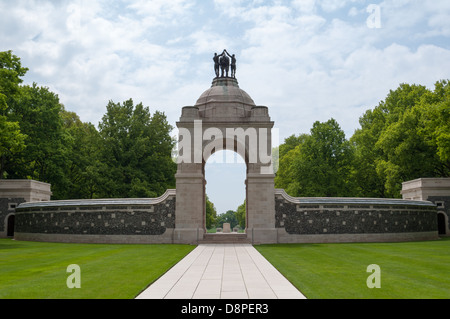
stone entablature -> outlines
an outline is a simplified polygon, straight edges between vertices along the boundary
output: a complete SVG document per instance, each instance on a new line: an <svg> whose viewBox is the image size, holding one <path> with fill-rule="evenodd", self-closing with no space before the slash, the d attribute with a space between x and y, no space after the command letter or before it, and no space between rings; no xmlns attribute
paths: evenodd
<svg viewBox="0 0 450 319"><path fill-rule="evenodd" d="M30 202L49 201L52 194L51 189L51 185L47 183L40 182L33 180L0 180L0 198L23 198L26 202Z"/></svg>
<svg viewBox="0 0 450 319"><path fill-rule="evenodd" d="M402 190L401 192L403 199L416 200L428 200L429 197L432 196L450 197L450 178L422 178L414 180L405 182L402 185Z"/></svg>

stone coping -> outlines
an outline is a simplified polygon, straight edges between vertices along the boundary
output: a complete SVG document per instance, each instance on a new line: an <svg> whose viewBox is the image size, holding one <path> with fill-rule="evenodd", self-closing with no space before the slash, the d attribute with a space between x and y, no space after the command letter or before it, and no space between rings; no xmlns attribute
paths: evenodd
<svg viewBox="0 0 450 319"><path fill-rule="evenodd" d="M153 205L161 203L165 200L170 196L176 196L176 190L172 189L166 191L161 197L155 198L142 198L120 199L96 199L88 200L84 199L80 200L65 200L55 201L33 202L24 203L19 205L17 209L32 208L60 207L75 206L91 206L114 205Z"/></svg>
<svg viewBox="0 0 450 319"><path fill-rule="evenodd" d="M433 207L437 206L433 203L428 201L418 201L398 199L380 198L325 198L319 197L315 198L309 197L293 197L287 194L284 189L275 189L275 195L281 195L285 199L293 203L302 204L338 204L347 205L351 204L360 205L403 205L426 206Z"/></svg>

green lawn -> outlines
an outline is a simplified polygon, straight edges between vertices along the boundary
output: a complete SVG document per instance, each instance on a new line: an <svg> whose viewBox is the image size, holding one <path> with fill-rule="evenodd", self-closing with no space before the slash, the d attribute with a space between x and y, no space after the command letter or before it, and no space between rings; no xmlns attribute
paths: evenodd
<svg viewBox="0 0 450 319"><path fill-rule="evenodd" d="M401 243L370 243L348 244L310 244L266 245L256 246L257 250L263 255L309 299L331 299L335 298L344 299L373 299L377 298L388 299L429 299L450 298L450 237L436 241L432 241ZM372 264L378 264L381 269L381 288L368 289L366 281L371 274L367 272L367 267Z"/></svg>
<svg viewBox="0 0 450 319"><path fill-rule="evenodd" d="M196 247L187 245L118 245L72 244L23 242L6 239L0 239L0 299L12 298L19 299L124 299L133 298ZM67 267L72 264L80 265L81 275L81 288L69 289L66 284L67 278L72 274L67 272Z"/></svg>
<svg viewBox="0 0 450 319"><path fill-rule="evenodd" d="M343 299L376 298L394 299L411 298L429 299L450 298L450 237L437 241L398 243L322 244L261 245L255 247L282 273L309 298L339 298ZM124 299L133 298L196 247L183 245L122 245L66 244L27 242L14 241L9 239L0 239L0 299L14 298L21 299L112 299L117 298ZM367 266L375 263L381 267L381 288L368 289L366 282L368 277ZM71 274L66 271L70 264L79 264L81 271L81 289L68 289L66 281Z"/></svg>

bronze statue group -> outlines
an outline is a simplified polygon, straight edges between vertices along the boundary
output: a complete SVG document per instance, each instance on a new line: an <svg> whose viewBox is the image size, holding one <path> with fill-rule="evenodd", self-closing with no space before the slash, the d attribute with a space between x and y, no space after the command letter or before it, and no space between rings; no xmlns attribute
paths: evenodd
<svg viewBox="0 0 450 319"><path fill-rule="evenodd" d="M213 58L214 62L214 68L216 76L217 77L219 77L219 72L221 69L221 77L228 77L228 76L230 69L230 65L231 67L231 77L235 79L236 69L236 61L235 54L231 55L225 50L219 55L215 54ZM231 58L231 63L230 61Z"/></svg>

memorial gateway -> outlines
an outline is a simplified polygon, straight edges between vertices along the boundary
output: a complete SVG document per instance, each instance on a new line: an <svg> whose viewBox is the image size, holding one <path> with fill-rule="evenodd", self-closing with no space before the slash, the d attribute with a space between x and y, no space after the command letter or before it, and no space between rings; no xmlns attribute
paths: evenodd
<svg viewBox="0 0 450 319"><path fill-rule="evenodd" d="M258 106L246 92L240 88L236 76L236 58L225 50L222 54L214 56L214 70L216 75L210 88L201 94L195 105L182 107L180 120L176 123L179 130L178 168L176 175L176 189L168 190L161 197L152 199L107 199L50 201L49 184L37 183L25 186L19 183L9 191L1 183L0 237L14 236L17 240L88 243L172 243L195 244L219 241L226 242L242 242L255 244L272 243L370 242L438 239L438 210L444 224L441 228L448 234L448 211L425 198L414 199L320 198L292 198L285 191L274 187L274 175L271 157L273 123L267 106ZM246 161L246 226L244 234L224 234L215 236L206 233L205 222L205 163L212 154L220 150L232 150ZM45 197L27 197L23 192L33 193L37 187ZM439 204L449 206L447 199L439 197Z"/></svg>

